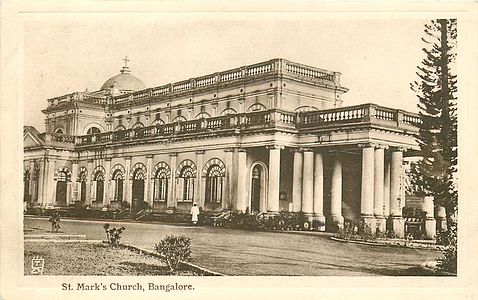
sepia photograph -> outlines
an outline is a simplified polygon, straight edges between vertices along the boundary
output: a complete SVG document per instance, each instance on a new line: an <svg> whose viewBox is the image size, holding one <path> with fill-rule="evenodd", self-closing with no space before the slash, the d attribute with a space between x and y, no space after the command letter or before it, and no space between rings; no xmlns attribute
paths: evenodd
<svg viewBox="0 0 478 300"><path fill-rule="evenodd" d="M463 175L458 163L459 136L466 127L457 116L469 97L464 97L469 78L459 75L464 52L459 35L471 28L467 11L411 14L390 11L347 14L310 10L284 9L283 1L276 11L252 5L228 9L210 6L187 7L187 2L152 1L139 8L97 1L100 5L54 7L50 10L35 4L19 11L16 57L16 103L18 128L9 133L18 140L14 179L2 175L2 190L11 188L18 205L1 208L15 210L12 224L18 223L18 277L23 288L48 282L58 297L91 297L96 290L114 298L124 292L150 297L195 297L206 275L208 288L258 287L260 282L304 282L311 290L329 281L332 288L339 278L342 285L379 280L386 285L395 280L407 280L419 286L419 279L430 285L454 284L470 274L457 264L462 250L464 226L461 179L474 180ZM462 298L477 296L462 285ZM5 162L6 139L1 139ZM232 285L231 277L245 281Z"/></svg>

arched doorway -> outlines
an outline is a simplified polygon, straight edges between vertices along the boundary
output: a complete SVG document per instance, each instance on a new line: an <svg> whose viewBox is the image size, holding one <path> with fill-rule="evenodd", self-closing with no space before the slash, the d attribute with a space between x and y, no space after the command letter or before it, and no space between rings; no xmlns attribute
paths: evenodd
<svg viewBox="0 0 478 300"><path fill-rule="evenodd" d="M249 212L253 213L257 212L264 211L267 203L267 170L265 164L258 162L252 165L250 177L251 178L250 189L250 199Z"/></svg>
<svg viewBox="0 0 478 300"><path fill-rule="evenodd" d="M80 171L80 175L79 175L78 179L80 183L80 202L85 203L86 201L87 190L86 192L87 185L87 170L82 168Z"/></svg>
<svg viewBox="0 0 478 300"><path fill-rule="evenodd" d="M134 211L138 211L145 208L146 207L146 203L144 201L144 187L145 173L143 169L139 168L138 168L134 171L133 175L132 194L132 210Z"/></svg>
<svg viewBox="0 0 478 300"><path fill-rule="evenodd" d="M57 177L55 201L57 206L66 206L67 204L67 181L69 181L69 175L66 171L62 170L57 173Z"/></svg>

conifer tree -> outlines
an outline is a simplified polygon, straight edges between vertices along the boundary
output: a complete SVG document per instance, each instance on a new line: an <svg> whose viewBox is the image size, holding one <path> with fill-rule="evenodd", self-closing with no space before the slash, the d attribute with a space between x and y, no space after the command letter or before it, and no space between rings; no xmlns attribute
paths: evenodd
<svg viewBox="0 0 478 300"><path fill-rule="evenodd" d="M419 102L419 113L422 121L419 125L418 141L423 159L412 167L412 183L419 195L432 195L435 199L435 203L445 207L448 225L452 225L453 217L457 211L457 200L458 196L456 187L457 155L457 121L456 106L457 76L454 74L457 42L457 19L440 19L432 21L425 25L425 34L422 40L425 45L423 49L425 57L417 68L418 80L411 83L411 88L417 95Z"/></svg>

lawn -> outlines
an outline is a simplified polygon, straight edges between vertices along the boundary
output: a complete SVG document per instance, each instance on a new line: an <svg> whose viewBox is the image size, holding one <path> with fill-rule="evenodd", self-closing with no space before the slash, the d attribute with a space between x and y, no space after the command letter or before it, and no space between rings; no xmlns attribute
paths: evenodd
<svg viewBox="0 0 478 300"><path fill-rule="evenodd" d="M32 259L36 257L40 257L44 259L44 264L43 275L100 275L111 276L134 275L169 275L192 276L201 276L208 275L196 269L183 269L172 273L166 265L159 259L150 255L144 254L140 254L126 248L112 249L108 244L81 242L33 242L26 240L24 244L24 275L31 275L32 267Z"/></svg>

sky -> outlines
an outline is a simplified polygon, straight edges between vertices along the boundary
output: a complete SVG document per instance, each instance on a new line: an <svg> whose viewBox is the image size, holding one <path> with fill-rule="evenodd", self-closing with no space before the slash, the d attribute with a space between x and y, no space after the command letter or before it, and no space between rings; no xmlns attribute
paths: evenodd
<svg viewBox="0 0 478 300"><path fill-rule="evenodd" d="M417 112L417 98L409 86L410 82L416 79L416 67L423 59L421 38L425 19L327 17L313 13L202 13L118 14L110 15L96 15L90 18L71 16L60 18L43 18L27 21L24 25L23 47L24 51L23 77L24 101L24 124L35 126L40 132L44 132L44 116L40 110L46 108L48 98L59 96L76 91L98 90L107 79L119 73L123 63L122 59L127 55L132 73L150 87L161 85L280 57L301 63L342 73L341 84L350 89L343 97L344 106L371 102L390 107Z"/></svg>

